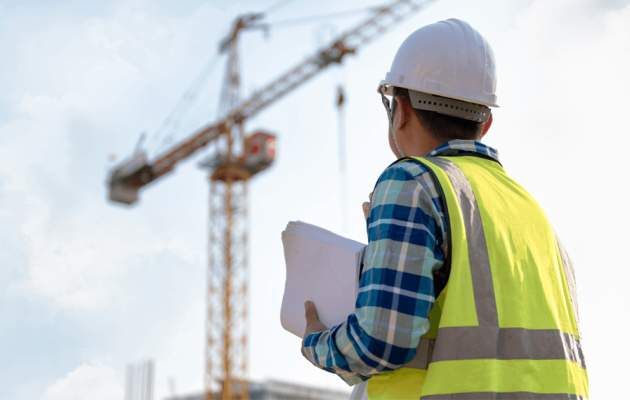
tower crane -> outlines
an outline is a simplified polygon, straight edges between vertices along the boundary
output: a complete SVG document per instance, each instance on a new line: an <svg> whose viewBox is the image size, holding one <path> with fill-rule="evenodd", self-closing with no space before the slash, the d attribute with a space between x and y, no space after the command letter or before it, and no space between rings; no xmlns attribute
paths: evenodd
<svg viewBox="0 0 630 400"><path fill-rule="evenodd" d="M222 383L221 400L249 398L246 379L247 365L247 332L246 328L247 312L246 248L247 238L246 225L247 183L254 175L270 166L275 158L275 136L263 131L247 136L242 132L244 122L333 64L340 64L346 55L355 53L359 47L372 41L400 22L429 5L435 0L397 0L387 5L373 9L365 20L333 39L331 43L242 101L239 97L240 78L239 73L238 38L243 30L267 27L262 21L264 14L246 14L236 20L230 33L220 44L220 53L228 53L227 67L221 95L221 104L226 107L219 120L204 127L153 160L148 160L145 152L139 148L133 155L111 170L108 178L109 200L129 205L138 201L139 190L172 171L180 163L211 143L221 144L219 153L202 165L210 169L210 212L205 358L205 387L207 400L215 398L211 388L217 383Z"/></svg>

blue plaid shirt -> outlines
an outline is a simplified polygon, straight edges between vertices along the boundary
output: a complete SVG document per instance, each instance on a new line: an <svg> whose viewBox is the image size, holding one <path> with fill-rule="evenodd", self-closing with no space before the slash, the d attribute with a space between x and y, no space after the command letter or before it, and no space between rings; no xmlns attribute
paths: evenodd
<svg viewBox="0 0 630 400"><path fill-rule="evenodd" d="M376 184L371 201L367 225L369 243L364 262L363 273L360 280L355 312L343 323L325 331L309 334L304 341L304 349L307 356L314 364L327 371L336 374L351 386L375 375L397 369L413 359L421 336L429 330L430 325L428 315L435 300L433 273L443 265L448 243L443 209L433 178L426 168L414 161L402 161L390 165L382 174ZM444 144L430 152L428 156L445 155L461 150L477 152L499 160L497 151L479 142L473 141L455 140Z"/></svg>

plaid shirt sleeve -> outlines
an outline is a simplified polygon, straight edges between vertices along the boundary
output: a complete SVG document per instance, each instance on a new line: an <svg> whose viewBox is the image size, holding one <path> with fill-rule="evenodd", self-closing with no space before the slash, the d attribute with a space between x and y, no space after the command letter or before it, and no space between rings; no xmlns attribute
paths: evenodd
<svg viewBox="0 0 630 400"><path fill-rule="evenodd" d="M425 168L418 163L406 161L393 164L384 171L377 183L372 197L367 225L369 243L364 262L364 269L361 277L355 312L349 316L345 322L328 330L308 335L304 341L304 349L310 361L320 368L337 375L350 385L366 380L371 376L399 368L414 357L420 337L429 330L428 314L434 304L434 290L432 273L443 265L445 236L442 208L433 179Z"/></svg>

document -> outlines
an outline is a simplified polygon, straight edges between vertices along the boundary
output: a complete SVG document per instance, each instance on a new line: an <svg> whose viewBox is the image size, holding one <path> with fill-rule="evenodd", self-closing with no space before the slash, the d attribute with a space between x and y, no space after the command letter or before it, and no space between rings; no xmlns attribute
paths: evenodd
<svg viewBox="0 0 630 400"><path fill-rule="evenodd" d="M320 322L329 328L344 322L355 309L360 274L366 245L341 236L317 226L298 221L290 221L282 234L286 268L286 281L281 310L281 322L284 329L302 338L306 327L304 303L309 300L315 304Z"/></svg>

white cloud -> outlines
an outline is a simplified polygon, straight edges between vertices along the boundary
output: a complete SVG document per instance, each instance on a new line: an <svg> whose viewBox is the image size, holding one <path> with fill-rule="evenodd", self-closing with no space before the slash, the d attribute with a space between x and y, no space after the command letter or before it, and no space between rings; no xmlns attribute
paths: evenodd
<svg viewBox="0 0 630 400"><path fill-rule="evenodd" d="M109 304L109 300L120 295L121 288L117 281L124 277L124 273L138 264L141 259L146 262L152 259L152 255L159 254L161 241L145 229L141 228L119 232L114 225L108 225L102 220L90 216L88 212L81 212L76 216L70 217L60 226L49 218L37 215L35 210L25 223L25 233L29 242L29 277L27 281L15 286L14 291L30 293L52 300L55 305L64 308L99 308ZM40 204L41 210L49 210L45 205Z"/></svg>
<svg viewBox="0 0 630 400"><path fill-rule="evenodd" d="M627 356L627 350L614 351L609 343L615 343L627 323L614 321L604 329L611 340L600 341L602 314L614 314L613 308L602 306L602 294L606 299L606 304L626 304L627 297L618 286L629 279L627 257L624 250L629 239L626 227L630 222L630 213L624 212L630 191L624 183L628 169L626 158L621 155L630 144L627 126L627 94L630 90L627 68L630 63L630 3L562 0L554 1L537 0L518 16L514 28L498 43L497 52L501 57L499 67L499 97L502 108L497 111L496 125L491 130L488 140L499 145L507 171L540 201L573 257L576 270L584 348L588 363L592 398L615 398L621 389L619 376L606 372L603 366L613 362L612 353L618 358Z"/></svg>
<svg viewBox="0 0 630 400"><path fill-rule="evenodd" d="M17 218L21 226L20 233L28 248L28 281L13 284L13 291L32 293L51 300L60 307L81 308L101 307L107 303L107 299L117 294L116 278L127 268L135 266L142 254L158 254L161 242L142 226L119 228L123 223L113 210L108 210L104 200L95 198L101 193L88 193L76 183L77 161L73 159L71 137L68 128L74 108L81 106L81 96L71 94L57 99L47 96L26 94L20 106L21 117L3 126L2 131L7 139L0 147L0 175L4 179L2 207L17 212Z"/></svg>
<svg viewBox="0 0 630 400"><path fill-rule="evenodd" d="M55 25L35 32L26 38L17 58L22 67L14 84L22 94L8 121L0 126L0 178L3 184L0 206L20 226L19 233L28 250L28 278L12 284L12 292L39 296L62 308L89 309L102 307L120 295L121 284L126 276L141 265L146 268L160 255L171 254L187 263L199 262L203 247L187 237L167 232L159 237L148 227L142 215L127 213L106 203L103 190L105 175L103 168L108 150L104 145L119 140L128 143L129 126L119 130L116 121L126 122L134 112L128 105L129 98L138 99L147 87L143 78L155 82L173 65L181 62L182 50L179 45L188 35L186 28L214 11L205 8L188 20L147 15L151 10L139 11L125 5L110 19L96 18L76 24Z"/></svg>
<svg viewBox="0 0 630 400"><path fill-rule="evenodd" d="M47 388L44 395L40 400L82 400L86 399L99 400L106 400L119 399L123 398L123 387L121 384L121 379L115 371L115 370L101 361L97 359L83 364L74 370L66 374L63 378L59 378L54 384Z"/></svg>
<svg viewBox="0 0 630 400"><path fill-rule="evenodd" d="M509 91L504 84L498 88L506 106L511 106L514 101L518 106L527 105L519 110L533 120L540 111L552 112L564 118L587 119L590 112L610 113L623 107L620 101L610 102L605 98L615 99L619 92L619 85L626 89L630 84L627 79L621 79L624 75L624 67L630 60L629 48L630 44L630 4L623 9L605 10L596 8L593 1L578 1L561 0L557 1L536 1L516 18L515 26L498 44L501 56L499 68L499 82L509 82Z"/></svg>

